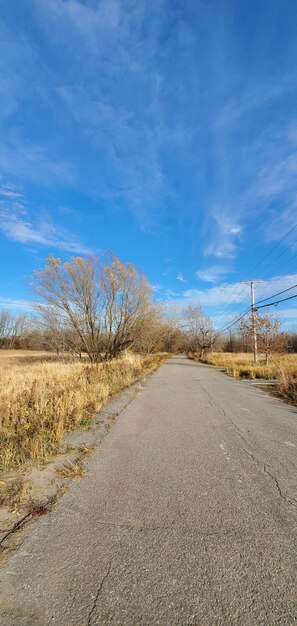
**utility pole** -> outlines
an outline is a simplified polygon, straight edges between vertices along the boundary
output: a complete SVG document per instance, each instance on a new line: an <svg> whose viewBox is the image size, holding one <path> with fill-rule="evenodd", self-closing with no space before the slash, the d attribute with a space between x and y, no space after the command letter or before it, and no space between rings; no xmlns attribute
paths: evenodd
<svg viewBox="0 0 297 626"><path fill-rule="evenodd" d="M254 356L254 363L258 363L258 358L257 337L256 327L255 306L255 299L254 288L255 284L259 284L263 282L262 280L255 281L251 280L252 281L241 281L241 283L245 284L250 285L251 291L251 312L252 330L253 334Z"/></svg>

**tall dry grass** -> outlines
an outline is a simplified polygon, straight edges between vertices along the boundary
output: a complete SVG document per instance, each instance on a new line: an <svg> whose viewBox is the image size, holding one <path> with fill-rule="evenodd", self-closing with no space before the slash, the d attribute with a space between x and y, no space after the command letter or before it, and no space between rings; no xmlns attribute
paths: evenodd
<svg viewBox="0 0 297 626"><path fill-rule="evenodd" d="M22 468L30 463L43 463L57 450L65 432L88 425L93 414L100 408L107 398L131 384L143 374L155 368L165 355L143 356L126 352L113 361L102 364L94 365L78 362L61 362L53 355L39 354L39 361L36 354L6 351L0 352L0 470L5 471L15 468Z"/></svg>
<svg viewBox="0 0 297 626"><path fill-rule="evenodd" d="M280 394L297 402L297 354L277 354L272 356L269 363L266 366L264 356L259 355L259 362L254 365L252 353L218 353L208 354L204 357L203 362L224 368L227 374L240 379L253 379L278 380L277 388Z"/></svg>

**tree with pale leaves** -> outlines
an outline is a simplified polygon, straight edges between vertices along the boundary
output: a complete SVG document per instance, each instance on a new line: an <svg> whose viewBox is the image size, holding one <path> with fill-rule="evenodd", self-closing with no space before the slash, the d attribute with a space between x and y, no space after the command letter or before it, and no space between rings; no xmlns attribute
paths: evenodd
<svg viewBox="0 0 297 626"><path fill-rule="evenodd" d="M268 364L270 356L274 353L286 351L288 347L288 342L285 332L281 331L282 323L276 315L260 315L256 312L255 317L255 324L257 337L258 349L261 352L265 354L265 363ZM240 325L240 335L244 338L246 343L251 350L253 343L253 328L251 319L242 319Z"/></svg>

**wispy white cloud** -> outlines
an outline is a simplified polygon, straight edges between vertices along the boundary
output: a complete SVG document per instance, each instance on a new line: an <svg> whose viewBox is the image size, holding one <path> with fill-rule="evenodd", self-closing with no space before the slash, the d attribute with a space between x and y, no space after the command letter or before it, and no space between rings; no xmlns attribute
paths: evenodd
<svg viewBox="0 0 297 626"><path fill-rule="evenodd" d="M292 199L292 203L285 207L280 211L277 210L277 206L271 213L270 219L265 225L265 230L264 234L266 242L269 242L279 240L283 237L288 234L288 236L284 241L283 245L286 246L292 245L292 252L296 247L296 243L294 244L297 238L297 230L293 229L297 221L297 202Z"/></svg>
<svg viewBox="0 0 297 626"><path fill-rule="evenodd" d="M296 77L291 75L282 77L282 82L280 82L273 84L270 82L262 83L250 89L248 88L243 95L231 98L222 108L216 120L215 125L217 127L222 127L239 122L243 116L251 114L261 107L265 106L272 101L283 95L285 91L296 86Z"/></svg>
<svg viewBox="0 0 297 626"><path fill-rule="evenodd" d="M98 173L98 180L91 188L93 193L102 197L108 204L124 202L127 208L137 219L144 230L150 229L153 224L159 221L165 200L173 197L174 191L169 185L163 170L161 154L165 147L182 143L187 138L182 129L171 128L163 121L158 120L159 114L155 109L159 105L154 103L153 94L159 81L159 74L152 71L146 77L144 88L150 95L146 107L146 116L140 125L124 99L114 102L105 95L100 88L92 86L86 89L83 85L65 86L59 88L59 95L76 123L85 129L85 133L91 143L95 160L100 152L105 153L105 159L113 173L113 180L109 180L110 175L103 166L101 173Z"/></svg>
<svg viewBox="0 0 297 626"><path fill-rule="evenodd" d="M61 31L62 37L70 31L74 30L80 35L83 40L85 45L90 48L93 52L97 51L101 44L98 34L108 31L116 30L120 22L122 6L122 2L115 0L101 1L100 3L90 4L84 3L77 0L70 0L66 2L63 0L35 0L36 7L37 11L44 14L44 18L49 22L48 25L49 30L54 30L53 26L59 26L62 22L65 26L65 30ZM57 38L57 32L53 35Z"/></svg>
<svg viewBox="0 0 297 626"><path fill-rule="evenodd" d="M279 240L296 223L297 207L297 136L293 135L296 124L289 121L280 132L271 130L257 146L254 157L257 168L253 181L246 193L242 207L242 213L251 211L251 217L255 218L256 213L266 216L263 227L263 234L266 241Z"/></svg>
<svg viewBox="0 0 297 626"><path fill-rule="evenodd" d="M184 277L182 273L180 273L176 276L176 280L180 281L181 282L185 283L187 282Z"/></svg>
<svg viewBox="0 0 297 626"><path fill-rule="evenodd" d="M280 98L296 85L295 76L285 72L264 82L256 71L249 76L240 71L241 58L231 30L232 10L219 11L208 3L171 3L167 0L155 2L128 0L34 0L31 4L36 41L19 31L4 32L5 56L2 61L3 113L13 124L3 135L0 151L0 166L7 174L47 185L56 182L76 188L101 202L103 209L129 211L145 232L151 230L167 216L178 223L178 193L183 194L183 165L189 173L189 193L201 198L201 210L208 213L204 245L206 255L218 258L234 258L247 231L245 227L256 213L261 216L273 200L288 189L286 181L296 178L294 160L286 152L289 141L294 141L296 129L286 134L286 150L280 152L281 138L268 155L264 144L260 145L257 118L262 111L278 104ZM30 107L37 120L40 112L50 123L35 128L34 141L21 114ZM266 127L274 134L274 122L269 119ZM204 52L204 62L196 64L193 60L201 57ZM200 25L201 37L198 33L193 15ZM48 53L44 58L41 52L48 46ZM282 165L278 163L280 153L283 159Z"/></svg>
<svg viewBox="0 0 297 626"><path fill-rule="evenodd" d="M166 303L167 299L169 301L176 300L180 295L180 294L171 289L167 289L164 291L163 298Z"/></svg>
<svg viewBox="0 0 297 626"><path fill-rule="evenodd" d="M22 244L34 244L43 246L87 255L93 252L89 247L85 246L72 234L56 226L49 217L40 215L34 218L30 215L25 203L25 199L23 195L20 191L14 191L10 186L10 193L15 195L7 195L7 187L0 188L0 231L9 239Z"/></svg>
<svg viewBox="0 0 297 626"><path fill-rule="evenodd" d="M2 186L0 186L0 197L6 198L10 200L14 200L15 201L20 199L24 196L23 195L19 190L10 184L5 184Z"/></svg>
<svg viewBox="0 0 297 626"><path fill-rule="evenodd" d="M161 285L159 284L150 284L150 286L152 290L152 291L157 293L161 291L162 289Z"/></svg>
<svg viewBox="0 0 297 626"><path fill-rule="evenodd" d="M230 210L225 209L220 205L215 207L212 213L212 228L211 241L204 250L204 256L214 256L218 258L231 259L235 256L237 245L242 233L243 228L240 222L241 216L233 215Z"/></svg>
<svg viewBox="0 0 297 626"><path fill-rule="evenodd" d="M26 95L27 97L35 87L35 81L31 81L37 59L34 54L34 50L23 33L18 37L12 37L11 31L5 24L4 20L1 18L0 27L1 48L0 61L0 91L1 95L0 102L0 117L2 121L7 120L18 111L20 104Z"/></svg>
<svg viewBox="0 0 297 626"><path fill-rule="evenodd" d="M188 289L179 294L179 300L185 303L198 304L207 307L220 307L225 304L228 299L232 296L231 315L234 307L241 304L249 305L250 301L250 292L248 288L236 283L225 283L221 285L216 285L206 289ZM273 294L288 288L297 283L297 273L280 275L263 282L256 290L256 302L265 298L269 297ZM226 311L226 316L228 313L229 306ZM291 295L295 292L293 291Z"/></svg>
<svg viewBox="0 0 297 626"><path fill-rule="evenodd" d="M171 155L174 148L186 145L191 141L192 133L189 126L176 111L172 115L168 81L164 73L164 63L158 57L168 4L165 0L161 0L157 3L149 3L145 0L104 0L100 2L90 2L51 0L35 0L36 14L45 37L56 45L61 46L76 64L75 77L66 80L54 75L54 87L50 96L57 113L57 119L65 119L66 125L75 126L79 135L80 143L88 146L93 164L91 177L79 170L80 184L88 184L88 192L116 209L119 205L134 216L144 231L148 231L161 221L166 211L166 202L175 198L175 190L164 166L166 154ZM178 40L169 38L165 46L172 50L190 50L193 43L192 27L183 20L182 13L178 11L174 30ZM179 98L184 90L181 84Z"/></svg>
<svg viewBox="0 0 297 626"><path fill-rule="evenodd" d="M296 117L292 108L288 107L288 103L296 89L297 73L289 70L281 75L273 74L264 82L256 72L251 81L249 76L243 83L239 81L226 100L222 99L214 117L214 132L211 157L214 170L214 191L206 221L206 233L210 243L206 247L205 253L216 256L224 255L228 258L238 256L246 237L268 241L279 238L292 226L296 209L297 175L297 144ZM244 234L244 238L228 232L226 225L233 218Z"/></svg>
<svg viewBox="0 0 297 626"><path fill-rule="evenodd" d="M35 244L51 248L59 249L74 253L78 253L86 255L92 254L93 250L89 247L85 246L69 233L62 232L50 222L45 220L35 224L27 219L24 218L15 213L8 214L0 210L0 214L2 221L0 228L7 238L22 244Z"/></svg>
<svg viewBox="0 0 297 626"><path fill-rule="evenodd" d="M206 282L215 283L222 279L222 276L229 273L231 269L227 269L222 265L215 265L208 268L202 270L198 270L196 273L197 278L202 281Z"/></svg>
<svg viewBox="0 0 297 626"><path fill-rule="evenodd" d="M0 307L2 307L12 309L22 309L22 310L30 312L34 310L34 303L28 300L16 299L9 298L0 296Z"/></svg>
<svg viewBox="0 0 297 626"><path fill-rule="evenodd" d="M0 153L0 169L3 175L7 177L16 177L20 180L28 181L32 180L39 183L49 185L55 182L74 183L74 171L72 165L65 160L53 155L51 150L47 145L29 143L24 140L18 135L13 134L2 147Z"/></svg>
<svg viewBox="0 0 297 626"><path fill-rule="evenodd" d="M263 167L259 173L256 190L259 196L265 198L269 198L277 196L283 192L291 189L292 184L295 188L295 184L297 172L297 152L293 152L293 153L283 156L279 153L277 157L277 154L271 155L274 162L271 162Z"/></svg>

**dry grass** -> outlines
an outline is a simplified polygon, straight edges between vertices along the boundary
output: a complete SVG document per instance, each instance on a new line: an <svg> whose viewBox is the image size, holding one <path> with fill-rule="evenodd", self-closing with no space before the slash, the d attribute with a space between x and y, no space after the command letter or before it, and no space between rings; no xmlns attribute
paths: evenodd
<svg viewBox="0 0 297 626"><path fill-rule="evenodd" d="M95 411L98 411L107 398L130 385L144 373L152 370L164 359L164 355L141 356L126 352L119 358L104 364L94 365L78 362L60 362L54 355L33 353L16 351L0 351L0 445L1 449L0 462L0 470L5 471L12 469L22 469L30 464L43 463L57 450L66 431L88 426Z"/></svg>
<svg viewBox="0 0 297 626"><path fill-rule="evenodd" d="M215 353L206 355L203 362L226 369L226 373L236 378L253 379L263 379L267 380L275 379L279 381L278 390L283 396L297 401L297 354L280 354L272 356L267 366L264 361L264 356L260 355L258 364L253 364L253 355L249 353Z"/></svg>
<svg viewBox="0 0 297 626"><path fill-rule="evenodd" d="M0 349L0 371L1 373L4 367L11 367L17 365L31 365L35 363L39 364L42 363L73 362L77 362L78 358L74 356L72 357L67 353L59 355L59 357L53 352L33 350L10 350ZM87 361L87 356L84 354L83 360Z"/></svg>
<svg viewBox="0 0 297 626"><path fill-rule="evenodd" d="M80 478L84 476L85 472L81 461L77 461L73 463L69 461L57 470L57 475L62 478Z"/></svg>
<svg viewBox="0 0 297 626"><path fill-rule="evenodd" d="M22 477L18 477L12 481L0 481L0 506L6 506L10 508L10 510L18 509L22 500L27 496L28 485L26 481Z"/></svg>

